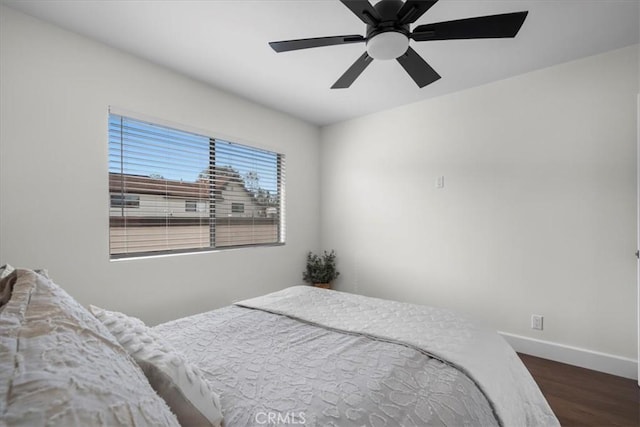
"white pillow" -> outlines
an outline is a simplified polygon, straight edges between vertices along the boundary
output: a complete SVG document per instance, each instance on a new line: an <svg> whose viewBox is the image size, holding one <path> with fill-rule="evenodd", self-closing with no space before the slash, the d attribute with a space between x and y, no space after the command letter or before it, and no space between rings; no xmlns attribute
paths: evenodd
<svg viewBox="0 0 640 427"><path fill-rule="evenodd" d="M130 353L142 369L153 388L167 403L183 426L207 426L220 427L222 420L221 407L219 397L204 379L202 373L197 367L193 366L178 352L160 336L151 330L139 319L117 312L108 311L95 306L91 305L90 310L110 331L124 348Z"/></svg>

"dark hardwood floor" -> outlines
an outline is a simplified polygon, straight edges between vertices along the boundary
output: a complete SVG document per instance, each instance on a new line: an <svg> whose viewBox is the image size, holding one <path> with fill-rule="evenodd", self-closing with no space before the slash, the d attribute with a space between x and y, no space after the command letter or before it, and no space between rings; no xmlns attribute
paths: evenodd
<svg viewBox="0 0 640 427"><path fill-rule="evenodd" d="M575 426L586 427L592 426L603 427L615 426L634 427L640 426L640 389L636 381L540 358L523 354L518 355L530 371L563 427Z"/></svg>

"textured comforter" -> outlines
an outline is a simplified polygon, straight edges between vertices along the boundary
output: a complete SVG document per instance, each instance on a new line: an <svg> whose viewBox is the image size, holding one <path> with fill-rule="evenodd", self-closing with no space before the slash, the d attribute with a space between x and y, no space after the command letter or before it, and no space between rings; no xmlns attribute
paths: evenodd
<svg viewBox="0 0 640 427"><path fill-rule="evenodd" d="M293 287L229 307L170 322L154 328L201 368L211 383L220 391L226 427L257 425L354 426L418 426L435 425L458 426L529 425L552 426L559 424L532 379L513 351L497 334L486 331L449 311L306 287Z"/></svg>

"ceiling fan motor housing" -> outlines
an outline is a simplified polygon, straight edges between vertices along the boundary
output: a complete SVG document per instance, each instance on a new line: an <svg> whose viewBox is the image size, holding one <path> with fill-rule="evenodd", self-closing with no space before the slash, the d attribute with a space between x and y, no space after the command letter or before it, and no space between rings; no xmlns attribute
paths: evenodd
<svg viewBox="0 0 640 427"><path fill-rule="evenodd" d="M398 24L398 14L404 3L402 0L382 0L373 6L380 16L380 22L367 24L366 41L366 47L368 55L374 59L385 60L395 59L405 54L409 46L409 40L410 30L408 24L404 25ZM372 22L376 22L372 16Z"/></svg>

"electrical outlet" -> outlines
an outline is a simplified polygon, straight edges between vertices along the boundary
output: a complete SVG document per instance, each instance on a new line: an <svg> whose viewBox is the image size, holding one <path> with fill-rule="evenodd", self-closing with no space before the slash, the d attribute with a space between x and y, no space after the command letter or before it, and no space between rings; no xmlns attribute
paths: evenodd
<svg viewBox="0 0 640 427"><path fill-rule="evenodd" d="M535 314L531 316L531 328L534 329L539 330L543 330L543 316L541 315L535 315Z"/></svg>

